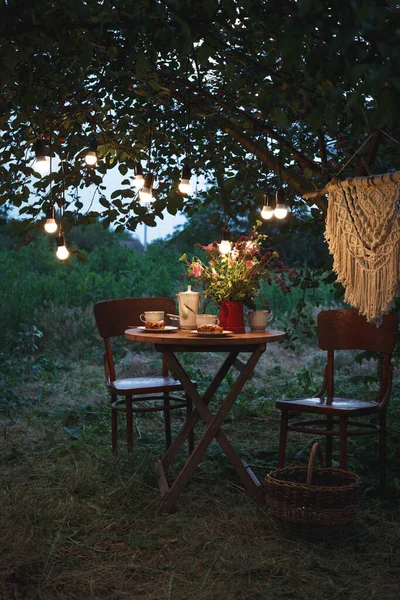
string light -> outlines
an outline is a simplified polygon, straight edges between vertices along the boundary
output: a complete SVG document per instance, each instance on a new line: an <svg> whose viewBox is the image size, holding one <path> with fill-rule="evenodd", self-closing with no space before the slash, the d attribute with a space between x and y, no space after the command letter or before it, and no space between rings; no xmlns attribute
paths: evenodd
<svg viewBox="0 0 400 600"><path fill-rule="evenodd" d="M34 169L39 173L43 175L47 174L49 167L49 163L46 156L49 156L49 151L45 144L44 140L37 140L34 147L35 157Z"/></svg>
<svg viewBox="0 0 400 600"><path fill-rule="evenodd" d="M276 218L280 220L285 218L287 216L288 212L286 205L286 197L285 192L283 188L279 188L279 189L276 193L276 206L274 210L274 214Z"/></svg>
<svg viewBox="0 0 400 600"><path fill-rule="evenodd" d="M269 220L273 217L274 213L273 209L270 205L270 198L268 193L264 193L263 198L264 196L264 204L262 209L260 215L264 220Z"/></svg>
<svg viewBox="0 0 400 600"><path fill-rule="evenodd" d="M152 172L147 173L144 179L144 184L142 189L140 190L139 195L140 204L145 205L151 203L153 199L152 191L154 183L154 176Z"/></svg>
<svg viewBox="0 0 400 600"><path fill-rule="evenodd" d="M70 254L66 246L65 237L64 233L61 230L57 235L57 248L56 255L59 260L66 260Z"/></svg>
<svg viewBox="0 0 400 600"><path fill-rule="evenodd" d="M222 255L223 254L227 254L229 253L231 249L230 234L229 230L226 224L225 224L222 232L221 241L219 245L219 249Z"/></svg>
<svg viewBox="0 0 400 600"><path fill-rule="evenodd" d="M133 187L134 187L139 190L143 188L145 181L143 175L143 171L142 167L140 163L137 163L135 167L135 177L133 183Z"/></svg>
<svg viewBox="0 0 400 600"><path fill-rule="evenodd" d="M88 166L92 166L96 165L98 158L97 153L97 149L98 145L96 139L92 139L89 146L87 154L85 156L85 161Z"/></svg>
<svg viewBox="0 0 400 600"><path fill-rule="evenodd" d="M46 219L45 223L44 228L47 233L51 234L56 232L58 227L56 222L55 215L55 207L53 203L51 203L48 208L46 212Z"/></svg>
<svg viewBox="0 0 400 600"><path fill-rule="evenodd" d="M190 182L191 174L191 170L190 166L187 163L183 166L181 180L179 185L178 188L181 194L189 195L194 191Z"/></svg>

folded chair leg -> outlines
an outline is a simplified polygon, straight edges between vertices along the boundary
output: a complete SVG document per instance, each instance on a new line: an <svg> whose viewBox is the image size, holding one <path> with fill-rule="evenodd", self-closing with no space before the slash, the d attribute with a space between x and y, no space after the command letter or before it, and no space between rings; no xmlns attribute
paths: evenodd
<svg viewBox="0 0 400 600"><path fill-rule="evenodd" d="M283 468L284 466L286 453L287 431L289 414L287 410L282 410L281 418L280 433L279 451L278 464L278 468Z"/></svg>
<svg viewBox="0 0 400 600"><path fill-rule="evenodd" d="M171 445L172 440L171 431L171 420L170 401L168 392L163 394L164 404L164 412L163 410L164 416L165 431L166 443L167 450Z"/></svg>
<svg viewBox="0 0 400 600"><path fill-rule="evenodd" d="M383 409L379 414L379 423L380 427L379 436L379 493L381 497L384 497L386 489L386 455L387 451L386 442L386 409Z"/></svg>
<svg viewBox="0 0 400 600"><path fill-rule="evenodd" d="M118 429L117 420L118 412L116 408L111 407L111 437L112 451L113 453L117 452L118 444ZM112 394L111 397L111 403L112 405L117 401L117 396Z"/></svg>
<svg viewBox="0 0 400 600"><path fill-rule="evenodd" d="M193 429L189 432L188 437L188 451L189 455L193 452L194 448L194 429ZM192 402L188 395L186 393L186 419L190 419L189 418L192 413L192 411L193 407Z"/></svg>
<svg viewBox="0 0 400 600"><path fill-rule="evenodd" d="M340 450L340 468L346 471L347 467L347 417L339 417L339 428Z"/></svg>
<svg viewBox="0 0 400 600"><path fill-rule="evenodd" d="M331 435L326 435L326 455L325 459L327 468L331 468L332 466L333 441L333 436ZM333 417L328 415L327 420L327 429L331 431L332 431L333 427Z"/></svg>
<svg viewBox="0 0 400 600"><path fill-rule="evenodd" d="M126 428L127 450L130 454L133 449L133 415L132 396L126 396L125 400L126 418Z"/></svg>

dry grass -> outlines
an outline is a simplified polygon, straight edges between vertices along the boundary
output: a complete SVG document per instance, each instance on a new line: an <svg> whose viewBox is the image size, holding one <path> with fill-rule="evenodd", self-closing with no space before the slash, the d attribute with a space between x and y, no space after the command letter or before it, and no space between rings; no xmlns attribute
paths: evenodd
<svg viewBox="0 0 400 600"><path fill-rule="evenodd" d="M3 468L1 473L0 522L1 537L0 598L4 600L124 600L258 600L284 598L304 600L377 598L393 600L400 595L400 523L397 500L385 503L365 499L361 507L359 524L351 536L341 543L316 545L281 538L269 516L267 508L258 508L244 492L233 470L217 444L211 445L206 458L195 472L178 504L177 511L170 515L157 515L158 491L152 465L163 449L162 421L158 415L139 419L135 452L128 458L123 450L118 457L111 456L109 449L109 419L101 363L81 360L78 371L61 370L51 377L44 375L33 380L22 377L19 395L24 398L24 405L5 412L2 423L0 449ZM224 425L229 436L260 477L275 464L278 435L277 415L272 409L259 416L250 412L236 413ZM270 348L250 386L255 390L270 389L270 395L283 378L293 379L300 366L300 358L275 345ZM320 366L320 357L311 351L301 356L301 367L306 363L314 376ZM197 366L203 373L215 369L215 357L202 356ZM151 362L144 354L136 353L131 357L145 372Z"/></svg>

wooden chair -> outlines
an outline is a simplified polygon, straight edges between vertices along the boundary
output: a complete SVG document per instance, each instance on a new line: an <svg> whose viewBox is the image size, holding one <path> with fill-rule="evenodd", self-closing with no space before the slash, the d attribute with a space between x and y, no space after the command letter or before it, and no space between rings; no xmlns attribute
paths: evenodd
<svg viewBox="0 0 400 600"><path fill-rule="evenodd" d="M390 313L384 316L382 324L378 327L369 323L355 310L328 310L319 312L317 323L318 327L318 344L320 348L327 351L327 362L322 386L316 397L279 400L275 406L281 410L281 422L278 467L282 468L285 462L287 431L295 431L315 435L326 435L326 467L332 467L332 444L334 435L339 437L340 451L340 469L347 469L347 438L354 435L379 434L379 469L380 491L383 492L386 484L386 409L391 390L392 377L391 356L395 345L398 320L396 313ZM334 353L338 350L355 350L377 352L383 361L379 363L380 373L380 382L379 401L375 402L362 399L341 398L334 395ZM311 414L323 416L317 419L294 421L288 419L291 412ZM378 414L378 424L355 421L352 419L373 414Z"/></svg>
<svg viewBox="0 0 400 600"><path fill-rule="evenodd" d="M161 375L156 377L141 377L117 378L114 362L111 342L110 338L124 335L125 330L130 326L144 325L140 320L140 315L145 311L154 311L163 310L166 314L175 314L176 309L174 300L169 298L127 298L97 302L94 306L94 314L98 330L105 343L104 363L106 379L106 384L111 393L111 413L112 447L114 453L117 449L117 415L119 411L125 412L127 430L126 434L128 452L132 452L133 444L133 414L158 411L162 411L164 415L166 443L167 449L171 444L171 423L170 412L175 409L186 408L186 416L190 415L192 411L192 401L187 397L175 397L172 393L184 391L181 383L169 374L167 364L163 361ZM194 443L193 435L188 438L189 452L193 451ZM150 406L143 406L144 402L153 404Z"/></svg>

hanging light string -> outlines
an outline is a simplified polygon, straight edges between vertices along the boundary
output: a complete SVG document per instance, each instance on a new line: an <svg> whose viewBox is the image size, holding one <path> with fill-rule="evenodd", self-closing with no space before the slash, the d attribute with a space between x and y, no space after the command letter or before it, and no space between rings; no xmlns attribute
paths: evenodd
<svg viewBox="0 0 400 600"><path fill-rule="evenodd" d="M191 151L190 140L191 107L191 97L190 90L186 90L184 103L185 111L185 118L184 122L185 128L185 156L181 175L181 179L178 188L179 192L184 195L187 196L192 194L193 190L190 180L191 178L191 172L190 155Z"/></svg>
<svg viewBox="0 0 400 600"><path fill-rule="evenodd" d="M187 92L187 99L186 120L186 159L189 160L190 158L190 153L191 149L190 144L190 136L191 114L191 94L189 89Z"/></svg>
<svg viewBox="0 0 400 600"><path fill-rule="evenodd" d="M153 186L154 182L154 174L151 169L152 169L151 157L152 145L153 123L153 115L152 110L150 110L149 127L148 150L148 156L147 171L146 175L144 179L144 184L142 188L139 192L139 199L140 203L144 206L148 205L153 200L152 191Z"/></svg>
<svg viewBox="0 0 400 600"><path fill-rule="evenodd" d="M273 216L274 212L270 204L270 196L268 192L268 184L267 177L269 162L268 136L266 136L265 140L266 154L264 164L264 186L263 203L263 207L260 213L261 218L265 220L270 220Z"/></svg>

